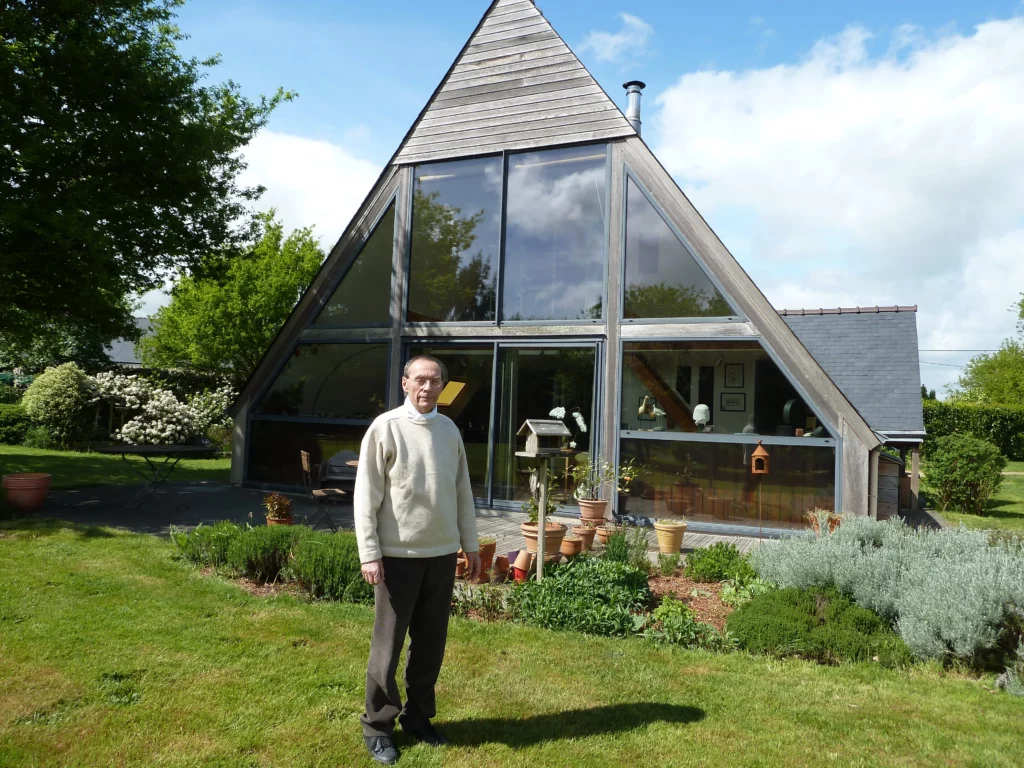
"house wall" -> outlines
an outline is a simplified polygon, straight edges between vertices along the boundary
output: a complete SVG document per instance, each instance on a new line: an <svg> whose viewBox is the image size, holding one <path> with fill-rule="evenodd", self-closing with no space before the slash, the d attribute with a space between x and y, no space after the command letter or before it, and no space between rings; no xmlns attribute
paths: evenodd
<svg viewBox="0 0 1024 768"><path fill-rule="evenodd" d="M843 442L842 447L842 499L837 511L862 516L869 515L869 464L870 450L844 420L842 427Z"/></svg>

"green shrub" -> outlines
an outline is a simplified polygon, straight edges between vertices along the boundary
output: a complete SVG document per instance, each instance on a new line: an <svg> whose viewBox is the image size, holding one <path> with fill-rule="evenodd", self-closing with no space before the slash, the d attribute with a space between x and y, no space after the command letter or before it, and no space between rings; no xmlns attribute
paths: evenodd
<svg viewBox="0 0 1024 768"><path fill-rule="evenodd" d="M35 379L25 392L22 403L33 422L46 427L60 446L65 447L85 434L88 427L86 409L93 397L94 387L91 379L74 363L69 362L58 366L49 368Z"/></svg>
<svg viewBox="0 0 1024 768"><path fill-rule="evenodd" d="M996 687L1003 689L1012 695L1020 697L1024 697L1024 642L1023 640L1016 650L1016 659L1011 660L1006 669L996 680Z"/></svg>
<svg viewBox="0 0 1024 768"><path fill-rule="evenodd" d="M17 404L21 402L24 393L22 389L0 381L0 404Z"/></svg>
<svg viewBox="0 0 1024 768"><path fill-rule="evenodd" d="M763 578L782 588L835 588L892 623L909 647L918 657L951 657L980 662L997 662L1014 638L1024 600L1024 548L1018 540L991 541L986 532L963 529L913 530L898 520L881 522L864 517L847 517L835 532L788 538L752 550L751 563Z"/></svg>
<svg viewBox="0 0 1024 768"><path fill-rule="evenodd" d="M939 439L952 434L962 434L985 440L995 445L1002 454L1013 460L1024 460L1024 407L966 403L954 403L939 401L927 400L923 402L924 423L927 434L923 446L924 456L930 456Z"/></svg>
<svg viewBox="0 0 1024 768"><path fill-rule="evenodd" d="M761 594L736 610L727 620L727 628L741 647L752 652L782 656L794 655L826 663L878 660L885 667L907 666L912 660L911 650L876 613L857 605L834 589L825 590L788 588Z"/></svg>
<svg viewBox="0 0 1024 768"><path fill-rule="evenodd" d="M191 531L180 531L172 526L171 537L183 558L197 565L219 568L227 564L230 545L243 532L239 526L229 521L217 521L213 526L199 525Z"/></svg>
<svg viewBox="0 0 1024 768"><path fill-rule="evenodd" d="M0 404L0 444L17 445L22 443L31 424L31 420L24 408L20 405L14 404Z"/></svg>
<svg viewBox="0 0 1024 768"><path fill-rule="evenodd" d="M685 574L695 582L719 582L728 579L752 579L756 575L750 565L733 543L720 541L711 546L695 550L687 556Z"/></svg>
<svg viewBox="0 0 1024 768"><path fill-rule="evenodd" d="M662 576L672 576L678 571L681 561L681 556L678 552L669 554L659 553L658 558L658 569Z"/></svg>
<svg viewBox="0 0 1024 768"><path fill-rule="evenodd" d="M983 515L988 501L997 489L1002 479L1002 472L1006 465L1006 460L994 444L964 435L950 435L937 439L928 461L926 485L943 511L950 509L970 514Z"/></svg>
<svg viewBox="0 0 1024 768"><path fill-rule="evenodd" d="M361 575L361 564L354 534L342 532L333 534L314 533L305 537L294 550L294 559L289 568L290 574L315 598L361 602L366 601L367 594L372 601L373 588L364 581Z"/></svg>
<svg viewBox="0 0 1024 768"><path fill-rule="evenodd" d="M514 586L508 598L510 615L516 620L546 628L577 631L596 635L619 636L633 634L643 623L642 612L651 598L646 573L625 563L582 555L564 565L552 567L541 582L529 581Z"/></svg>
<svg viewBox="0 0 1024 768"><path fill-rule="evenodd" d="M723 603L734 607L742 604L765 592L769 591L773 588L770 583L758 577L750 579L730 579L725 582L719 592L719 596Z"/></svg>
<svg viewBox="0 0 1024 768"><path fill-rule="evenodd" d="M289 554L299 541L310 534L310 528L303 526L259 526L244 530L230 542L227 552L228 564L244 575L259 581L276 581L287 563Z"/></svg>
<svg viewBox="0 0 1024 768"><path fill-rule="evenodd" d="M697 621L694 613L681 601L670 595L666 595L660 604L650 615L651 624L644 633L645 637L660 642L720 651L732 645L732 640L723 636L713 626Z"/></svg>
<svg viewBox="0 0 1024 768"><path fill-rule="evenodd" d="M509 617L505 597L507 590L497 586L487 585L472 586L468 584L458 586L453 593L452 606L452 615L463 617L474 615L486 621L498 621Z"/></svg>
<svg viewBox="0 0 1024 768"><path fill-rule="evenodd" d="M603 556L604 559L613 562L627 563L629 559L629 550L625 531L621 530L613 533L608 536Z"/></svg>
<svg viewBox="0 0 1024 768"><path fill-rule="evenodd" d="M38 425L36 426L30 426L26 431L21 444L26 447L38 449L53 449L59 447L59 442L53 435L50 429L45 426Z"/></svg>

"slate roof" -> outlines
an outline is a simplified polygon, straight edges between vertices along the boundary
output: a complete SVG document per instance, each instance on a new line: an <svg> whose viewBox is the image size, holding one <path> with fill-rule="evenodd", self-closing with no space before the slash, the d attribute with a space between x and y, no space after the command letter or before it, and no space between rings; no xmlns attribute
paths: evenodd
<svg viewBox="0 0 1024 768"><path fill-rule="evenodd" d="M120 338L114 340L105 350L113 363L121 365L139 366L140 362L136 357L134 348L135 342ZM134 317L135 324L142 332L145 336L150 329L151 325L149 318L145 317Z"/></svg>
<svg viewBox="0 0 1024 768"><path fill-rule="evenodd" d="M897 439L905 437L922 437L924 433L915 306L828 309L822 310L782 310L779 314L827 374L875 432Z"/></svg>

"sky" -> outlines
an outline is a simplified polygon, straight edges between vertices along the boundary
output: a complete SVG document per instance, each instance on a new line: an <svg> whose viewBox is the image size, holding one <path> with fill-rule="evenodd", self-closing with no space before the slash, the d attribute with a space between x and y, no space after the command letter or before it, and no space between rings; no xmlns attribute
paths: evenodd
<svg viewBox="0 0 1024 768"><path fill-rule="evenodd" d="M942 394L976 350L993 350L1016 332L1014 306L1024 287L1024 1L1010 1L698 3L687 0L538 0L538 7L613 99L624 109L623 81L639 78L648 84L643 96L643 136L691 200L776 309L917 304L923 383ZM313 225L326 250L332 246L489 5L485 0L350 2L346 0L188 0L176 22L189 37L178 49L200 59L219 53L222 62L208 72L212 83L232 79L252 98L284 87L299 97L279 107L245 152L249 165L243 181L268 188L258 206L275 208L288 228ZM157 292L143 298L142 312L150 313L168 298Z"/></svg>

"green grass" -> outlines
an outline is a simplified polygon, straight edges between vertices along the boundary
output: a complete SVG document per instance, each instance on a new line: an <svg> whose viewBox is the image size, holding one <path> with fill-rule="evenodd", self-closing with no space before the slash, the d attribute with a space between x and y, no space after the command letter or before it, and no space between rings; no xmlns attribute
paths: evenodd
<svg viewBox="0 0 1024 768"><path fill-rule="evenodd" d="M373 610L360 605L310 604L294 597L256 598L221 578L207 577L172 559L172 544L154 537L46 522L7 527L0 549L0 761L1 765L368 766L358 724ZM403 766L567 766L671 765L846 766L1019 765L1024 700L989 692L990 679L978 680L925 666L898 673L865 664L839 667L658 648L637 640L614 640L453 619L445 665L438 685L439 719L454 744L440 751L399 738Z"/></svg>
<svg viewBox="0 0 1024 768"><path fill-rule="evenodd" d="M967 528L1001 530L1024 533L1024 475L1004 476L997 493L988 503L985 516L958 513L950 511L942 512L942 516L955 525L962 522Z"/></svg>
<svg viewBox="0 0 1024 768"><path fill-rule="evenodd" d="M147 472L145 460L140 457L129 457L132 466L127 465L119 455L37 449L18 446L0 445L0 473L33 472L44 472L52 474L51 488L57 489L142 483L142 478L132 470L133 466ZM181 459L171 478L176 481L203 480L228 480L230 472L230 458L216 459Z"/></svg>
<svg viewBox="0 0 1024 768"><path fill-rule="evenodd" d="M1020 472L1024 473L1024 461L1008 461L1007 465L1004 471L1009 472Z"/></svg>

